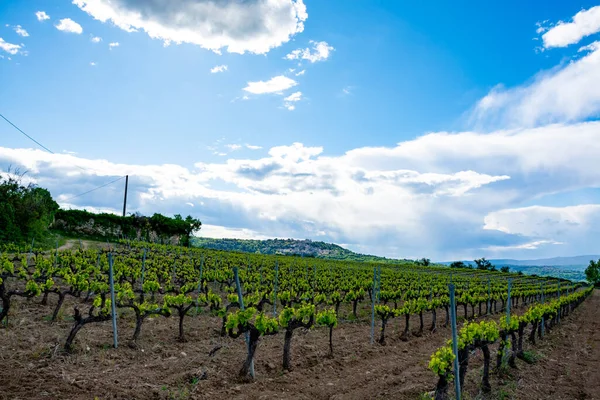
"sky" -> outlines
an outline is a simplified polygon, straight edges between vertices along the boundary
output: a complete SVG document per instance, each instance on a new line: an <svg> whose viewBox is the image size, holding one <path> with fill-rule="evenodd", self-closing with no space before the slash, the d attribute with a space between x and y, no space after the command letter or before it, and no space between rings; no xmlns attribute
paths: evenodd
<svg viewBox="0 0 600 400"><path fill-rule="evenodd" d="M355 251L391 257L448 260L485 257L526 259L600 253L600 82L600 1L407 2L367 0L340 1L294 0L6 0L0 3L0 114L47 149L43 148L0 118L0 170L26 172L24 181L48 188L61 207L121 213L125 174L129 175L128 212L193 215L204 223L199 236L211 237L312 239L336 243Z"/></svg>

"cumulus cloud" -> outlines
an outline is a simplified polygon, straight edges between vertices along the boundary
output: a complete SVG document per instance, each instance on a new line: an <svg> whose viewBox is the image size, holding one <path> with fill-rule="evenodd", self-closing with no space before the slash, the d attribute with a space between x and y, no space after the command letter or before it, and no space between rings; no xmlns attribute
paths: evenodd
<svg viewBox="0 0 600 400"><path fill-rule="evenodd" d="M49 20L50 18L49 14L48 16L44 11L37 11L35 14L38 21L40 21Z"/></svg>
<svg viewBox="0 0 600 400"><path fill-rule="evenodd" d="M262 81L248 82L247 85L243 90L253 94L259 94L276 93L280 94L286 90L297 85L296 81L292 79L282 75L271 78L267 81Z"/></svg>
<svg viewBox="0 0 600 400"><path fill-rule="evenodd" d="M538 74L531 83L513 88L506 89L501 86L495 88L478 102L471 116L471 121L476 128L519 127L529 127L558 122L572 122L600 116L600 51L600 46L595 43L583 49L589 52L582 57L568 64Z"/></svg>
<svg viewBox="0 0 600 400"><path fill-rule="evenodd" d="M312 63L319 61L323 61L328 59L330 55L334 48L327 43L323 41L319 42L311 40L312 48L297 49L286 55L285 58L289 60L307 60Z"/></svg>
<svg viewBox="0 0 600 400"><path fill-rule="evenodd" d="M496 88L477 104L472 116L479 128L456 132L434 132L390 146L356 148L339 155L329 155L323 147L298 142L269 148L267 152L224 159L213 162L198 162L189 167L171 164L120 164L105 160L93 160L66 154L49 154L38 150L0 148L0 165L12 165L28 170L37 183L49 189L62 206L96 209L116 209L114 199L122 193L122 186L109 186L90 197L71 197L125 174L130 176L130 210L149 214L159 212L168 214L193 212L209 228L202 234L226 237L296 237L342 243L355 250L393 257L427 257L439 260L470 258L485 256L525 258L598 252L596 240L600 233L600 204L578 204L574 196L568 196L572 203L561 207L531 206L541 199L551 205L553 197L600 187L600 171L597 167L600 152L599 85L600 46L585 46L579 59L540 74L530 83L507 89ZM266 81L249 82L244 92L255 94L282 93L298 84L292 78L278 76ZM210 150L226 156L242 146L234 143L230 149L221 138ZM292 105L303 97L300 91L281 98ZM248 150L259 147L246 144Z"/></svg>
<svg viewBox="0 0 600 400"><path fill-rule="evenodd" d="M215 225L203 224L198 236L203 237L225 239L229 238L242 239L250 239L259 240L274 239L274 237L267 236L263 235L258 232L249 229L243 228L235 228L219 226Z"/></svg>
<svg viewBox="0 0 600 400"><path fill-rule="evenodd" d="M584 204L573 206L559 207L537 206L507 209L493 212L486 216L484 229L495 230L524 236L544 238L530 243L528 249L536 249L542 246L561 245L569 248L578 247L578 253L595 254L597 250L595 238L600 234L600 204ZM572 249L570 254L575 254Z"/></svg>
<svg viewBox="0 0 600 400"><path fill-rule="evenodd" d="M69 18L65 18L60 20L59 21L55 26L58 30L65 32L80 34L83 32L83 27L82 29L81 25L74 21Z"/></svg>
<svg viewBox="0 0 600 400"><path fill-rule="evenodd" d="M109 49L111 49L111 50L116 47L119 47L120 45L120 43L118 42L113 42L109 43Z"/></svg>
<svg viewBox="0 0 600 400"><path fill-rule="evenodd" d="M600 187L600 173L595 166L600 149L600 121L567 125L553 125L539 128L491 132L433 133L389 147L366 147L354 149L338 156L324 155L325 148L298 143L270 148L266 157L251 159L229 159L219 163L197 163L190 169L175 165L128 165L24 149L0 149L0 163L28 169L41 185L48 186L59 202L93 184L101 184L114 177L128 173L137 186L131 192L131 209L144 213L163 212L180 213L189 212L185 202L195 203L194 214L208 224L249 230L268 237L305 237L364 247L388 256L446 258L513 254L526 251L529 256L556 248L572 254L592 251L591 242L579 239L590 229L582 229L581 221L590 220L587 227L594 225L591 211L578 213L562 210L578 217L561 218L580 225L562 224L572 230L569 235L556 234L556 230L536 228L536 221L547 219L534 209L520 209L519 205L545 195L590 187ZM115 207L110 192L89 198L78 198L70 202L77 206ZM74 163L95 172L90 173L74 168ZM67 181L56 180L56 176L66 177Z"/></svg>
<svg viewBox="0 0 600 400"><path fill-rule="evenodd" d="M262 149L262 146L246 144L245 147L251 150L257 150Z"/></svg>
<svg viewBox="0 0 600 400"><path fill-rule="evenodd" d="M94 43L98 43L102 41L102 38L97 36L92 36L90 40Z"/></svg>
<svg viewBox="0 0 600 400"><path fill-rule="evenodd" d="M571 22L558 22L554 27L550 28L542 35L544 48L562 47L566 47L570 45L575 44L585 37L600 32L600 6L596 6L587 10L583 10L577 13L573 17ZM540 27L538 33L543 32L546 28Z"/></svg>
<svg viewBox="0 0 600 400"><path fill-rule="evenodd" d="M161 40L167 43L191 43L216 52L224 48L229 52L241 54L247 52L263 54L289 41L291 37L304 30L304 21L309 18L303 0L249 0L241 2L237 0L182 0L165 2L161 1L123 0L73 0L73 3L94 18L102 22L111 22L116 26L128 32L145 31L151 38Z"/></svg>
<svg viewBox="0 0 600 400"><path fill-rule="evenodd" d="M293 103L300 101L302 98L302 92L298 91L298 92L293 93L284 99L284 105L287 109L291 111L295 109L295 104Z"/></svg>
<svg viewBox="0 0 600 400"><path fill-rule="evenodd" d="M24 37L28 37L29 35L29 33L20 25L18 25L14 27L14 31L20 36Z"/></svg>
<svg viewBox="0 0 600 400"><path fill-rule="evenodd" d="M23 46L20 45L9 43L5 41L0 36L0 49L8 53L9 54L14 55L18 54L21 50Z"/></svg>
<svg viewBox="0 0 600 400"><path fill-rule="evenodd" d="M219 65L214 67L209 71L212 73L218 73L227 71L228 67L227 65Z"/></svg>

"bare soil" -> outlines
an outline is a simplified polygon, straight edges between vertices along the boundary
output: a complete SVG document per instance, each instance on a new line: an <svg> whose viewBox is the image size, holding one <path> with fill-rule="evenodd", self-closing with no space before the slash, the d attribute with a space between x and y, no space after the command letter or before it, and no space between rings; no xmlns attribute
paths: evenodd
<svg viewBox="0 0 600 400"><path fill-rule="evenodd" d="M47 320L57 299L51 295L48 306L39 305L39 300L16 299L7 328L0 328L0 399L327 399L417 399L434 388L437 378L426 368L431 354L450 337L450 329L442 327L444 312L438 312L438 332L417 337L412 335L407 343L398 339L404 327L404 318L392 319L386 329L386 345L370 344L370 306L360 309L359 321L342 321L334 331L334 358L328 358L328 329L296 330L292 343L292 372L282 372L283 333L261 339L255 359L256 380L252 382L239 381L237 374L245 357L246 348L243 338L233 339L219 336L220 319L206 314L185 319L185 328L188 342L177 342L177 317L158 317L145 321L137 348L127 346L135 325L132 313L120 312L118 327L120 340L118 349L112 348L112 328L110 322L86 325L77 335L74 354L63 353L62 346L72 324L73 298L65 302L61 320L52 324ZM600 399L600 295L597 291L535 346L526 343L525 348L541 358L533 365L518 360L518 367L501 377L493 373L491 394L484 396L478 391L481 374L481 354L471 357L464 398L567 399ZM417 330L419 323L418 316L412 316L411 330ZM425 319L426 329L432 321L429 314ZM348 315L350 310L342 309L342 315ZM376 323L376 336L380 330Z"/></svg>

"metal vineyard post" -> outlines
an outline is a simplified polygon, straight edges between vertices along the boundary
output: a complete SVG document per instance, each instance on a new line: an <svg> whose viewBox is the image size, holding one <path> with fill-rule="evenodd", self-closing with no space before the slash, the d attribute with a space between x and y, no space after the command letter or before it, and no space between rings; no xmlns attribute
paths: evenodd
<svg viewBox="0 0 600 400"><path fill-rule="evenodd" d="M450 312L452 335L452 347L454 355L454 376L455 390L456 400L460 400L461 396L459 363L458 358L458 340L457 336L456 313L455 290L454 283L448 285L449 290L450 304Z"/></svg>
<svg viewBox="0 0 600 400"><path fill-rule="evenodd" d="M238 297L238 301L240 306L240 310L244 311L245 308L243 298L241 286L239 278L238 270L237 266L233 268L234 275L237 291ZM248 350L248 354L250 354L250 342L249 333L250 332L246 331L245 338L247 345ZM255 377L254 366L253 359L250 365L250 374L254 380Z"/></svg>
<svg viewBox="0 0 600 400"><path fill-rule="evenodd" d="M113 259L112 254L113 253L109 253L108 257L109 265L109 278L111 297L112 320L113 330L113 334L114 348L118 348L118 338L116 318L116 309L114 287Z"/></svg>

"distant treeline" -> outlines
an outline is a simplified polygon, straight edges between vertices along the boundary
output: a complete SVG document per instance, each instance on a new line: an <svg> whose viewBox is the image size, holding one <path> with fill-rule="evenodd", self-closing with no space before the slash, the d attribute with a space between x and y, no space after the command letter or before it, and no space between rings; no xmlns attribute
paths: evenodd
<svg viewBox="0 0 600 400"><path fill-rule="evenodd" d="M180 215L176 215L172 218L156 213L150 217L134 214L125 217L108 213L101 213L97 214L82 210L58 210L55 215L55 221L51 227L69 234L115 239L121 237L142 240L150 242L163 241L171 241L176 237L181 245L187 246L192 234L201 228L201 222L188 215L185 219Z"/></svg>
<svg viewBox="0 0 600 400"><path fill-rule="evenodd" d="M0 244L13 243L21 244L42 239L46 234L55 214L59 208L58 204L53 200L49 191L31 184L26 186L22 184L17 170L15 174L9 172L4 177L0 177Z"/></svg>
<svg viewBox="0 0 600 400"><path fill-rule="evenodd" d="M38 244L49 238L52 230L75 236L108 239L114 240L122 237L157 242L163 241L172 244L189 245L191 235L201 228L201 222L190 216L184 218L180 215L176 215L172 218L159 214L148 217L137 214L124 217L106 213L96 214L79 210L61 210L48 190L32 184L26 185L22 184L23 174L10 170L0 178L0 245L12 243L20 245L34 242Z"/></svg>

